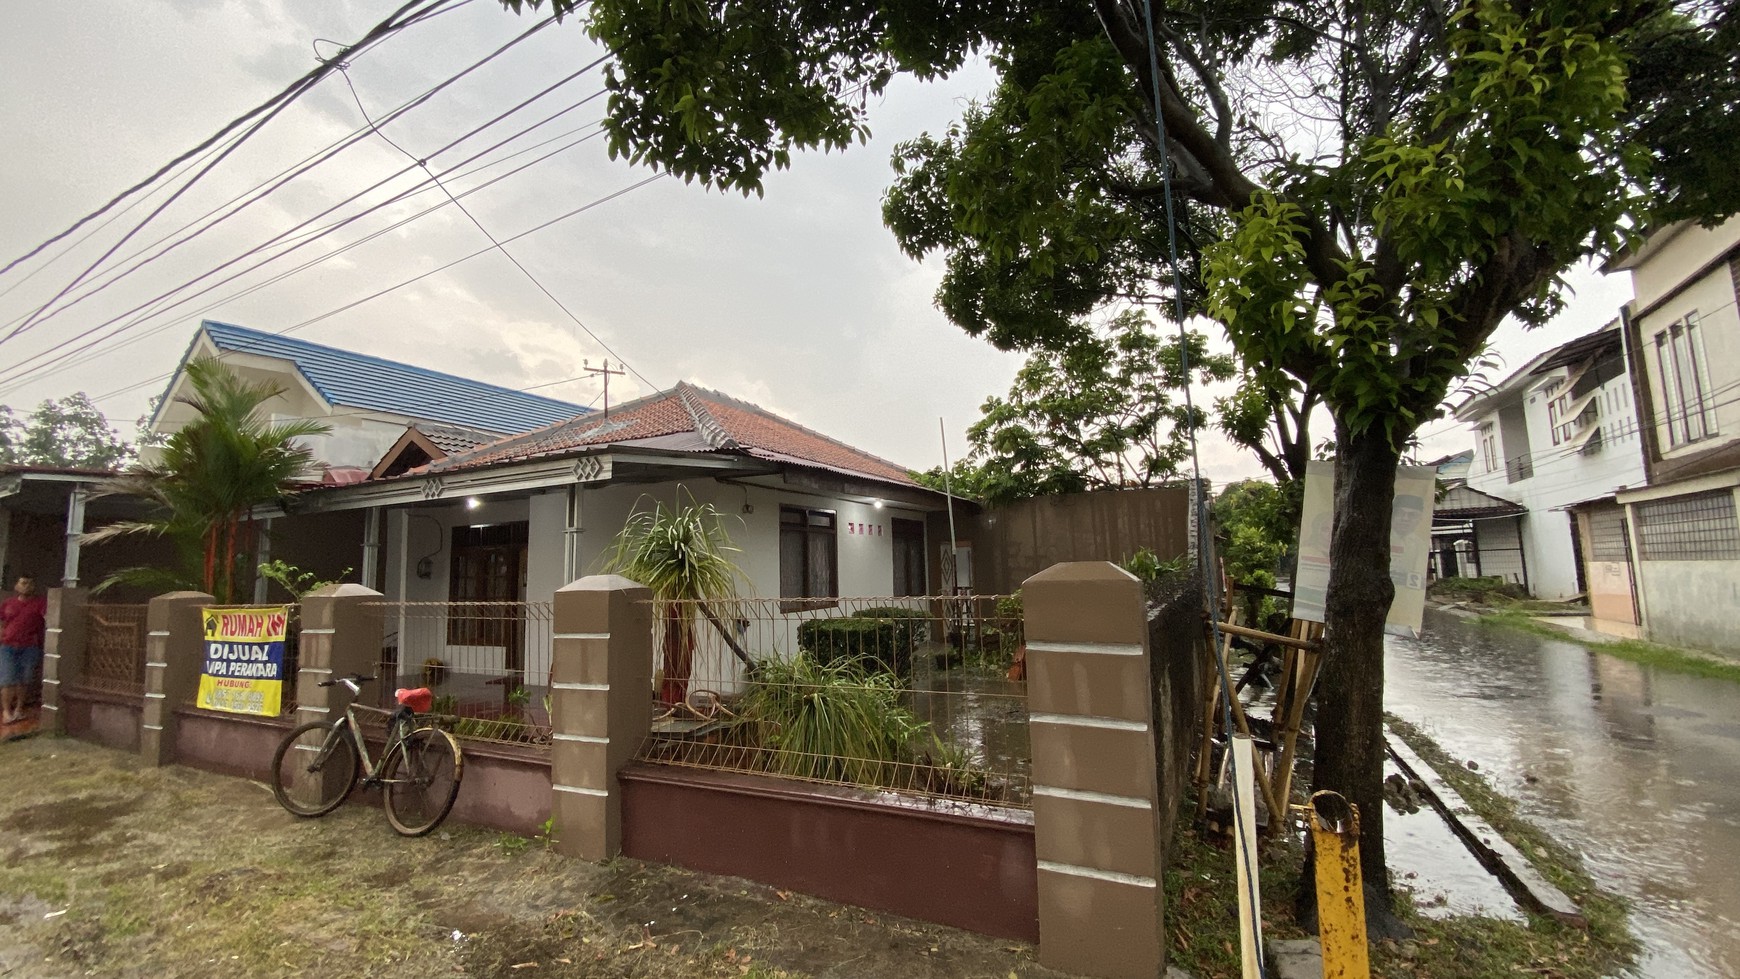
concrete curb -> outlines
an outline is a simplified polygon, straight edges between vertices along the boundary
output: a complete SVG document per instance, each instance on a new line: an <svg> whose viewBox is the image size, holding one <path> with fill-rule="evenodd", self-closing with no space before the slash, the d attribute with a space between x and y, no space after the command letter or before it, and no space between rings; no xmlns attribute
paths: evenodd
<svg viewBox="0 0 1740 979"><path fill-rule="evenodd" d="M1268 954L1273 967L1272 975L1277 979L1323 979L1323 966L1320 940L1316 938L1277 940L1268 943Z"/></svg>
<svg viewBox="0 0 1740 979"><path fill-rule="evenodd" d="M1386 725L1388 749L1400 768L1426 786L1429 801L1444 817L1452 830L1484 865L1495 874L1517 900L1528 909L1580 928L1587 928L1587 919L1569 897L1539 874L1525 855L1474 812L1453 788Z"/></svg>

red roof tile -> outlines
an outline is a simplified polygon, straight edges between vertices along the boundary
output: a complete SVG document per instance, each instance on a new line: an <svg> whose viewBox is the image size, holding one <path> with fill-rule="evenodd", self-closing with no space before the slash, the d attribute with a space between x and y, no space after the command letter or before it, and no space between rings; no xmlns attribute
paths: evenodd
<svg viewBox="0 0 1740 979"><path fill-rule="evenodd" d="M739 453L772 461L799 464L906 485L915 485L904 467L864 452L748 403L683 382L671 389L613 408L608 418L593 413L488 444L431 463L417 472L444 472L561 455L599 446L635 444L657 439L660 448L682 443L665 437L692 432L696 451Z"/></svg>

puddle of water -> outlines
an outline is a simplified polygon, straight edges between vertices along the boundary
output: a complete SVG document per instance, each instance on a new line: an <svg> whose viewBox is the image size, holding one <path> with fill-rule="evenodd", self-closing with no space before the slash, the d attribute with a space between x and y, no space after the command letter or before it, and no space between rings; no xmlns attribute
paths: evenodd
<svg viewBox="0 0 1740 979"><path fill-rule="evenodd" d="M940 741L967 749L973 764L1009 781L1021 798L1025 798L1031 771L1031 754L1025 684L1009 680L995 670L964 667L941 669L928 665L933 657L919 656L911 690L905 696L909 707L922 720L929 723Z"/></svg>
<svg viewBox="0 0 1740 979"><path fill-rule="evenodd" d="M1592 651L1580 644L1483 626L1429 611L1426 634L1418 640L1390 639L1385 698L1390 710L1427 731L1454 757L1474 760L1498 789L1517 800L1522 812L1581 855L1598 882L1632 902L1632 927L1643 944L1637 976L1718 979L1740 975L1740 756L1740 725L1731 721L1740 705L1740 685L1658 671Z"/></svg>
<svg viewBox="0 0 1740 979"><path fill-rule="evenodd" d="M1399 812L1392 806L1385 811L1384 824L1385 848L1396 883L1412 891L1416 908L1425 916L1439 918L1461 915L1481 915L1508 920L1526 920L1523 914L1500 882L1480 864L1435 809L1425 805L1414 813ZM1393 761L1386 758L1385 775L1401 774Z"/></svg>

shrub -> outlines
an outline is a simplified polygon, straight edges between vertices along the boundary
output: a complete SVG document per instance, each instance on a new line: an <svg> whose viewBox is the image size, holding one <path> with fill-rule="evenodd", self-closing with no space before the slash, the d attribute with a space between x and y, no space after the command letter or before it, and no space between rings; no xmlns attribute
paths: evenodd
<svg viewBox="0 0 1740 979"><path fill-rule="evenodd" d="M900 704L901 689L893 676L885 673L862 673L848 661L824 663L802 653L790 662L772 660L759 663L755 682L743 699L741 716L757 725L760 743L773 751L768 765L774 772L795 777L870 785L889 785L913 759L912 744L930 728Z"/></svg>
<svg viewBox="0 0 1740 979"><path fill-rule="evenodd" d="M857 613L857 617L895 620L896 626L896 639L900 646L899 651L904 661L910 661L910 653L931 638L932 615L925 610L894 606L883 606L864 609Z"/></svg>
<svg viewBox="0 0 1740 979"><path fill-rule="evenodd" d="M809 653L820 664L854 664L859 670L878 670L904 676L910 666L911 638L912 625L889 617L854 617L814 619L803 622L798 629L798 643L800 651Z"/></svg>

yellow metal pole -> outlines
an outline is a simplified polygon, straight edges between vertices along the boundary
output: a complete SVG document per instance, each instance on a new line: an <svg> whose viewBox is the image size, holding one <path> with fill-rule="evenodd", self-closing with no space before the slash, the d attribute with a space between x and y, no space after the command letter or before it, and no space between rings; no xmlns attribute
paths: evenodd
<svg viewBox="0 0 1740 979"><path fill-rule="evenodd" d="M1370 973L1359 849L1359 818L1357 809L1336 792L1320 791L1312 795L1307 813L1314 846L1319 932L1321 941L1324 979L1369 979Z"/></svg>

